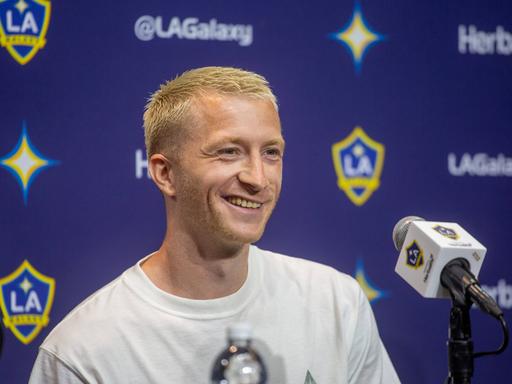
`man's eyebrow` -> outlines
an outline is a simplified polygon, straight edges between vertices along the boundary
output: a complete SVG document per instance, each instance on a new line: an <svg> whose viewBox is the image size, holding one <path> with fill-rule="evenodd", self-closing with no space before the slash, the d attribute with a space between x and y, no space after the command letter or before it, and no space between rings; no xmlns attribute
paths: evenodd
<svg viewBox="0 0 512 384"><path fill-rule="evenodd" d="M218 138L208 142L206 146L209 148L213 147L230 143L237 144L242 144L243 141L239 138L230 136L223 136L225 137Z"/></svg>
<svg viewBox="0 0 512 384"><path fill-rule="evenodd" d="M231 143L239 145L243 145L246 141L245 140L238 137L232 136L227 136L213 140L205 146L209 148L225 144ZM274 145L278 145L284 147L285 145L284 139L280 138L274 138L276 139L271 139L263 143L264 146Z"/></svg>
<svg viewBox="0 0 512 384"><path fill-rule="evenodd" d="M280 138L276 139L273 139L268 141L264 143L264 146L269 146L276 145L282 147L283 150L285 146L285 142L284 139Z"/></svg>

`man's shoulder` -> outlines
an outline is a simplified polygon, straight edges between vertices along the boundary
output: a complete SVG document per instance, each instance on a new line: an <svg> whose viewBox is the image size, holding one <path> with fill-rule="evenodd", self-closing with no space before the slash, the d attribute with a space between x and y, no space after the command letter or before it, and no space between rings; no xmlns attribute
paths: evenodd
<svg viewBox="0 0 512 384"><path fill-rule="evenodd" d="M286 281L316 290L334 290L342 293L346 295L355 296L359 295L360 287L356 280L351 276L332 267L321 263L300 257L288 255L267 250L257 249L263 259L263 263L267 274L274 274Z"/></svg>
<svg viewBox="0 0 512 384"><path fill-rule="evenodd" d="M94 345L96 341L92 340L99 335L105 335L110 329L115 327L116 315L122 316L122 303L127 287L124 281L124 276L129 270L118 277L89 296L68 313L55 327L49 334L40 347L56 355L69 354L67 349L77 347L85 342Z"/></svg>

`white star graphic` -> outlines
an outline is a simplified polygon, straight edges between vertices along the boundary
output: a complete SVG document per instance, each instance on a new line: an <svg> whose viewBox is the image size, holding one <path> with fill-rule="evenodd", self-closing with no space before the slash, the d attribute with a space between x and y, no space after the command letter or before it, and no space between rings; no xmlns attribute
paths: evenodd
<svg viewBox="0 0 512 384"><path fill-rule="evenodd" d="M22 189L25 203L26 203L30 184L39 171L49 166L54 165L56 162L43 157L31 143L24 124L22 134L17 145L6 157L0 159L0 165L9 170L17 179Z"/></svg>
<svg viewBox="0 0 512 384"><path fill-rule="evenodd" d="M20 287L25 293L26 294L33 286L27 278L25 277L21 284L20 282Z"/></svg>
<svg viewBox="0 0 512 384"><path fill-rule="evenodd" d="M384 39L383 36L371 30L367 23L365 21L359 5L356 5L351 20L345 28L331 35L332 38L346 46L351 54L357 71L359 71L364 55L371 45Z"/></svg>
<svg viewBox="0 0 512 384"><path fill-rule="evenodd" d="M29 6L24 0L19 0L15 5L15 6L22 15L23 13Z"/></svg>

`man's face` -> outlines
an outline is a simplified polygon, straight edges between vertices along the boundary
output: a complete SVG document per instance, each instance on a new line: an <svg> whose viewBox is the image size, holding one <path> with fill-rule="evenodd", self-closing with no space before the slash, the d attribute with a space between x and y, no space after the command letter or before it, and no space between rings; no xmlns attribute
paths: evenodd
<svg viewBox="0 0 512 384"><path fill-rule="evenodd" d="M173 217L178 228L186 231L193 237L197 236L203 241L222 242L232 244L247 244L258 240L262 235L266 224L276 204L281 189L282 171L282 158L284 146L278 115L271 102L244 97L226 96L211 94L194 101L190 110L194 122L188 129L188 135L181 147L181 155L174 173L176 190Z"/></svg>

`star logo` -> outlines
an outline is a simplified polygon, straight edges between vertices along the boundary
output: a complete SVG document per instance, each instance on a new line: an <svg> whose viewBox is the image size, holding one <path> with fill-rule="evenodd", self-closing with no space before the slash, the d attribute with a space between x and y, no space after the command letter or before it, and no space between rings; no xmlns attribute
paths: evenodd
<svg viewBox="0 0 512 384"><path fill-rule="evenodd" d="M19 0L14 6L16 8L17 8L21 15L28 7L29 7L27 3L23 0Z"/></svg>
<svg viewBox="0 0 512 384"><path fill-rule="evenodd" d="M33 286L27 278L25 276L25 279L20 283L20 287L25 293L26 294Z"/></svg>
<svg viewBox="0 0 512 384"><path fill-rule="evenodd" d="M366 295L371 304L372 303L380 299L388 296L387 292L379 288L367 277L364 266L363 262L360 258L357 262L355 274L355 278L358 282Z"/></svg>
<svg viewBox="0 0 512 384"><path fill-rule="evenodd" d="M357 144L353 147L352 151L353 155L359 158L359 157L363 156L365 152L364 147L358 144Z"/></svg>
<svg viewBox="0 0 512 384"><path fill-rule="evenodd" d="M44 157L32 144L28 135L25 122L24 121L21 135L16 146L9 154L2 158L0 158L0 165L7 169L17 180L22 190L25 205L27 204L29 188L36 176L44 169L57 164L58 162Z"/></svg>
<svg viewBox="0 0 512 384"><path fill-rule="evenodd" d="M329 35L331 38L344 46L352 57L357 74L360 72L363 59L370 47L375 44L385 39L385 37L371 29L363 16L360 5L356 3L351 19L344 28Z"/></svg>

